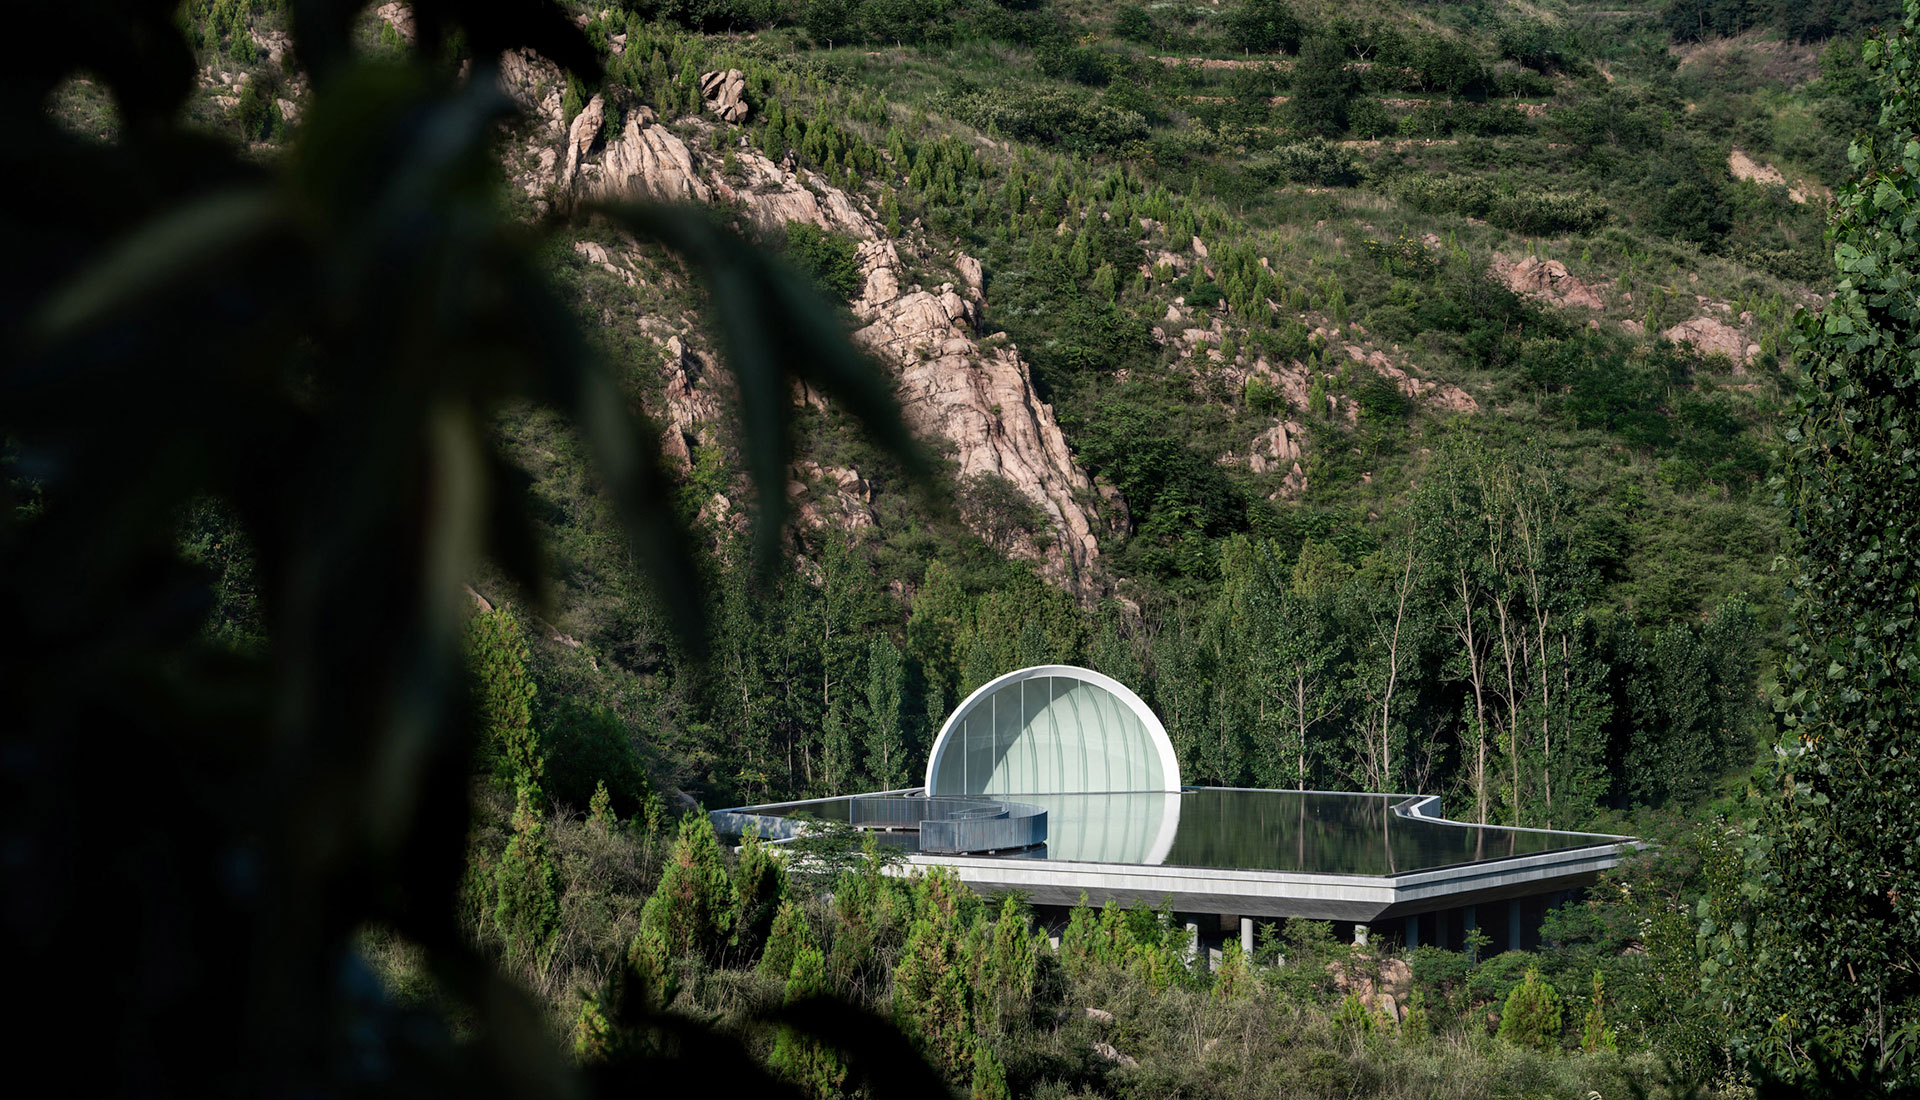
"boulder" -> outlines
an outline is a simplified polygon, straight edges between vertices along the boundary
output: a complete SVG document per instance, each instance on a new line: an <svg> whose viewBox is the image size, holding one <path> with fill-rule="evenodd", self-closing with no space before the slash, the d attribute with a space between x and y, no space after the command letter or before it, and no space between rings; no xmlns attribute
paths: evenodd
<svg viewBox="0 0 1920 1100"><path fill-rule="evenodd" d="M389 2L381 5L374 12L375 17L391 25L403 42L411 44L415 41L416 31L414 16L409 5L398 2Z"/></svg>
<svg viewBox="0 0 1920 1100"><path fill-rule="evenodd" d="M621 198L649 198L664 201L712 201L712 190L699 176L692 153L681 139L657 123L652 109L643 106L628 114L620 137L607 146L597 165L579 165L579 144L568 145L568 166L561 175L562 187L571 186L588 197Z"/></svg>
<svg viewBox="0 0 1920 1100"><path fill-rule="evenodd" d="M744 74L738 68L707 73L701 76L699 85L702 97L709 109L725 122L737 124L746 122L751 111L745 99L746 85Z"/></svg>
<svg viewBox="0 0 1920 1100"><path fill-rule="evenodd" d="M1517 262L1509 261L1496 254L1492 267L1510 289L1519 294L1541 300L1560 307L1579 307L1597 310L1604 309L1604 302L1593 288L1572 275L1561 261L1529 256Z"/></svg>
<svg viewBox="0 0 1920 1100"><path fill-rule="evenodd" d="M1298 462L1302 455L1298 440L1303 429L1300 424L1290 421L1277 422L1255 439L1249 454L1249 467L1255 474L1292 465L1298 470Z"/></svg>
<svg viewBox="0 0 1920 1100"><path fill-rule="evenodd" d="M574 159L586 155L599 140L605 120L606 105L602 96L596 93L575 118L569 128L568 141Z"/></svg>
<svg viewBox="0 0 1920 1100"><path fill-rule="evenodd" d="M1118 1051L1113 1045L1103 1042L1095 1042L1091 1048L1093 1054L1105 1061L1119 1066L1128 1068L1137 1067L1138 1063L1135 1059Z"/></svg>
<svg viewBox="0 0 1920 1100"><path fill-rule="evenodd" d="M1698 316L1662 331L1661 336L1673 343L1686 343L1703 355L1723 355L1738 367L1744 367L1758 358L1760 353L1759 344L1751 343L1740 329L1710 316Z"/></svg>

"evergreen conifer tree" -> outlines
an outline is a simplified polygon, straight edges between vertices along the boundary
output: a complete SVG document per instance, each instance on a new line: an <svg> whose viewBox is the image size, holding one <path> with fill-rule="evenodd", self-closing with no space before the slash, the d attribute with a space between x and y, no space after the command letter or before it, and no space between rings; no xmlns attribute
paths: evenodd
<svg viewBox="0 0 1920 1100"><path fill-rule="evenodd" d="M735 917L732 924L730 942L735 957L742 961L755 957L767 941L777 914L787 897L787 883L784 865L768 846L761 841L756 830L749 826L742 839L733 874Z"/></svg>
<svg viewBox="0 0 1920 1100"><path fill-rule="evenodd" d="M1403 1039L1411 1043L1421 1043L1431 1036L1431 1025L1424 997L1417 987L1410 991L1406 1011L1400 1027L1400 1034Z"/></svg>
<svg viewBox="0 0 1920 1100"><path fill-rule="evenodd" d="M610 795L604 780L600 780L597 784L589 805L589 823L603 833L610 832L618 827L618 820L612 810Z"/></svg>
<svg viewBox="0 0 1920 1100"><path fill-rule="evenodd" d="M848 1069L830 1049L787 1028L782 1030L769 1060L770 1067L796 1085L806 1094L819 1100L832 1100L842 1095ZM799 948L794 957L786 988L786 1000L791 1003L806 997L826 993L829 989L825 960L821 952L812 946Z"/></svg>
<svg viewBox="0 0 1920 1100"><path fill-rule="evenodd" d="M1510 992L1502 1012L1498 1032L1499 1037L1520 1046L1542 1051L1549 1050L1558 1045L1563 1023L1562 1001L1553 986L1540 978L1537 968L1529 966L1523 981Z"/></svg>
<svg viewBox="0 0 1920 1100"><path fill-rule="evenodd" d="M616 1035L614 1028L597 996L589 995L583 999L569 1040L575 1057L582 1065L590 1065L605 1061L615 1045Z"/></svg>
<svg viewBox="0 0 1920 1100"><path fill-rule="evenodd" d="M972 1074L970 1084L970 1100L1011 1100L1003 1066L987 1043L978 1041L975 1045Z"/></svg>
<svg viewBox="0 0 1920 1100"><path fill-rule="evenodd" d="M495 921L504 942L508 961L515 966L539 965L560 914L555 872L547 854L544 825L537 810L537 789L524 785L519 788L512 822L513 833L495 871Z"/></svg>
<svg viewBox="0 0 1920 1100"><path fill-rule="evenodd" d="M798 952L816 946L812 930L799 903L789 898L782 901L777 909L758 968L763 974L791 974Z"/></svg>
<svg viewBox="0 0 1920 1100"><path fill-rule="evenodd" d="M700 955L717 962L737 914L737 896L709 817L696 809L683 816L675 844L668 854L658 885L641 912L642 935L653 933L670 957Z"/></svg>
<svg viewBox="0 0 1920 1100"><path fill-rule="evenodd" d="M1251 996L1255 989L1253 972L1250 963L1238 940L1229 940L1223 948L1220 962L1214 971L1211 997L1215 1002L1228 1003Z"/></svg>
<svg viewBox="0 0 1920 1100"><path fill-rule="evenodd" d="M468 639L470 670L473 683L475 712L484 752L494 760L496 774L518 787L532 787L536 796L545 774L543 752L531 718L536 686L528 670L530 654L516 618L510 608L478 612L469 620Z"/></svg>
<svg viewBox="0 0 1920 1100"><path fill-rule="evenodd" d="M1591 1054L1604 1050L1611 1052L1617 1049L1615 1036L1612 1028L1606 1022L1604 1010L1604 980L1600 969L1595 969L1593 976L1593 990L1591 1002L1583 1021L1582 1051Z"/></svg>
<svg viewBox="0 0 1920 1100"><path fill-rule="evenodd" d="M902 710L905 688L905 669L900 651L888 637L881 635L872 642L868 654L869 680L866 703L867 732L866 749L868 771L882 790L891 790L905 785L907 776L907 748L905 742Z"/></svg>
<svg viewBox="0 0 1920 1100"><path fill-rule="evenodd" d="M1077 905L1070 909L1068 923L1061 936L1058 952L1060 960L1069 973L1076 975L1083 973L1097 957L1099 928L1098 918L1087 903L1087 895L1083 892Z"/></svg>

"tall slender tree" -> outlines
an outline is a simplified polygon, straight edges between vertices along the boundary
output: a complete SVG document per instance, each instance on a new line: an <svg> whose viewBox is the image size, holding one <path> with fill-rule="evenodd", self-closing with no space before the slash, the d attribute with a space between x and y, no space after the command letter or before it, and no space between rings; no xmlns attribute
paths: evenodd
<svg viewBox="0 0 1920 1100"><path fill-rule="evenodd" d="M900 649L884 634L872 640L868 653L868 680L865 711L867 729L866 742L867 770L880 789L889 790L905 786L908 774L909 754L904 735L903 711L905 672Z"/></svg>
<svg viewBox="0 0 1920 1100"><path fill-rule="evenodd" d="M1920 438L1920 316L1913 290L1920 282L1920 239L1913 212L1920 207L1920 0L1908 0L1903 27L1863 49L1885 98L1879 128L1852 150L1858 174L1834 199L1829 230L1840 282L1824 309L1800 314L1793 343L1804 381L1785 441L1785 493L1793 525L1791 627L1781 685L1787 736L1777 749L1765 788L1754 796L1760 816L1750 856L1757 900L1720 942L1735 963L1723 992L1739 1016L1742 1038L1778 1072L1801 1079L1819 1073L1823 1056L1885 1094L1920 1087L1920 794L1920 562L1913 523L1920 509L1915 440Z"/></svg>
<svg viewBox="0 0 1920 1100"><path fill-rule="evenodd" d="M531 714L537 688L528 667L530 655L517 618L509 607L477 611L468 621L468 657L473 686L474 704L487 755L493 759L495 773L513 787L530 787L537 797L544 778L545 760Z"/></svg>
<svg viewBox="0 0 1920 1100"><path fill-rule="evenodd" d="M1448 663L1449 674L1470 687L1460 758L1462 778L1474 798L1476 821L1486 823L1491 808L1492 748L1490 741L1489 657L1493 598L1487 570L1485 508L1476 472L1486 459L1478 447L1455 444L1436 465L1436 475L1416 493L1414 506L1422 561L1427 571L1426 585L1434 594L1441 624L1455 646Z"/></svg>
<svg viewBox="0 0 1920 1100"><path fill-rule="evenodd" d="M1409 737L1405 716L1412 695L1410 677L1421 647L1425 603L1419 585L1422 561L1420 540L1405 533L1380 559L1378 584L1359 578L1345 589L1343 617L1351 623L1355 655L1352 665L1351 688L1358 705L1355 728L1358 745L1356 777L1367 790L1393 791L1409 785L1400 781L1408 765L1406 749Z"/></svg>

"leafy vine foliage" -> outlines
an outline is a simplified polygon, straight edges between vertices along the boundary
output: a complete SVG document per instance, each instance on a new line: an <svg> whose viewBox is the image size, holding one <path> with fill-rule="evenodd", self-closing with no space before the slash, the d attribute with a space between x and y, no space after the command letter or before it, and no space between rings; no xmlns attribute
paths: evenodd
<svg viewBox="0 0 1920 1100"><path fill-rule="evenodd" d="M500 408L526 402L570 415L680 636L698 645L700 585L650 439L539 266L549 229L509 221L498 193L497 136L512 107L492 78L501 51L528 47L597 84L596 54L556 5L538 0L415 0L418 47L363 55L351 46L356 0L290 0L294 57L313 87L293 146L269 162L180 124L196 64L172 0L36 3L9 7L10 29L36 44L0 80L7 157L26 190L3 216L10 260L0 277L0 462L0 613L31 646L0 681L6 724L4 930L20 956L13 980L48 997L15 1036L25 1050L64 1050L67 1020L94 1018L100 1045L67 1069L77 1091L259 1095L341 1090L575 1096L580 1088L535 1007L464 940L457 923L472 761L482 720L519 789L512 844L490 895L518 951L539 951L555 919L538 755L511 622L485 622L479 699L463 674L464 580L486 557L528 592L540 591L541 572L523 490L489 429ZM750 471L780 477L789 387L797 376L828 390L912 468L918 460L881 377L849 349L812 289L714 222L686 211L634 207L605 214L682 255L703 279L740 391ZM637 1021L611 998L577 1036L584 1046L625 1051L594 1078L611 1089L691 1076L762 1094L789 1091L717 1035L679 1024L674 1046L628 1041ZM207 576L180 555L179 531L211 501L251 543L260 615L239 647L208 630ZM353 942L370 925L407 940L466 1023L461 1030L414 1018L377 994ZM112 95L121 121L119 140L93 143L63 130L45 108L50 93L81 72ZM103 958L90 919L112 913L140 931ZM853 1034L850 1018L819 1006L793 1026ZM762 545L773 545L778 503L761 513Z"/></svg>
<svg viewBox="0 0 1920 1100"><path fill-rule="evenodd" d="M1914 808L1920 785L1920 564L1914 519L1920 508L1920 306L1914 297L1920 257L1920 6L1909 1L1904 27L1864 49L1885 98L1879 130L1851 150L1858 174L1836 199L1830 233L1840 285L1825 309L1801 316L1795 349L1806 373L1796 421L1786 434L1785 493L1798 543L1793 560L1793 618L1782 682L1788 739L1776 756L1749 853L1752 886L1724 904L1717 929L1728 970L1725 995L1740 1011L1744 1043L1786 1081L1838 1081L1895 1091L1920 1084L1920 815Z"/></svg>

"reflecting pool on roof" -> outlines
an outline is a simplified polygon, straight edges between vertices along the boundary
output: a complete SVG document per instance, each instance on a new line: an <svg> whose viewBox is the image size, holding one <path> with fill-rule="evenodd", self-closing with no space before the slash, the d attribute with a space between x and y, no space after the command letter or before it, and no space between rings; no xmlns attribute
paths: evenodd
<svg viewBox="0 0 1920 1100"><path fill-rule="evenodd" d="M1402 817L1392 811L1409 796L1202 788L1181 791L1078 794L1010 794L998 797L1040 805L1048 810L1048 839L1045 846L997 857L1205 868L1384 876L1557 850L1618 844L1620 838L1594 834L1531 831ZM848 799L759 810L779 817L805 812L824 820L846 820ZM909 847L912 833L891 836Z"/></svg>

